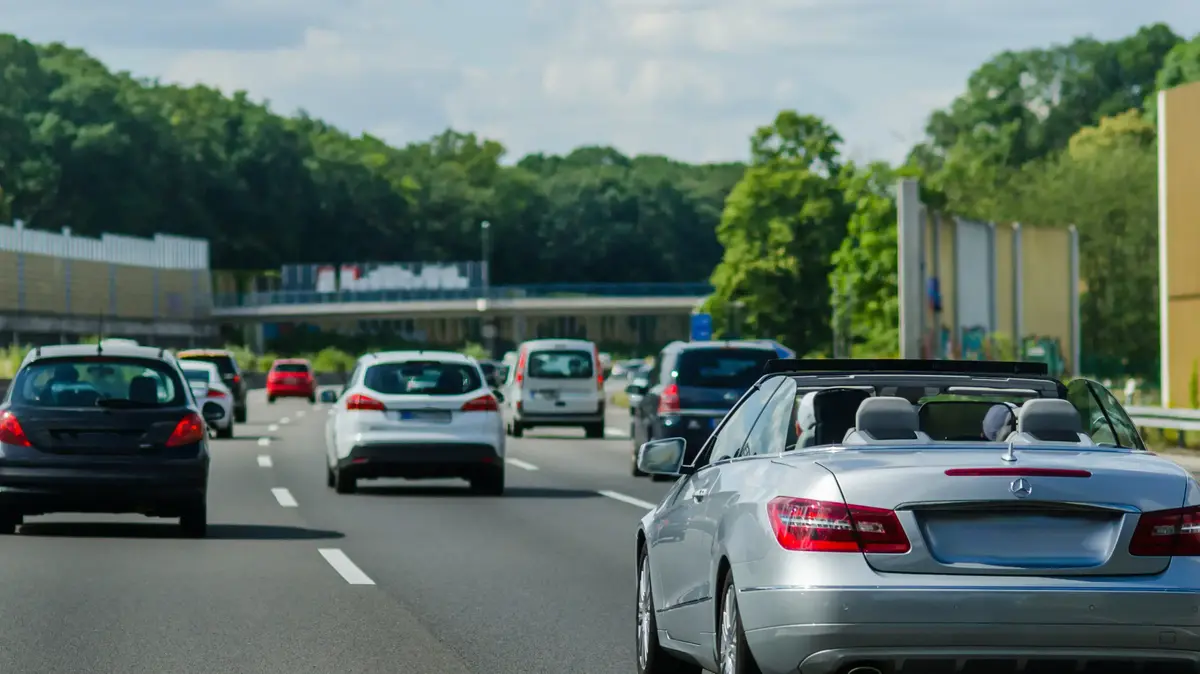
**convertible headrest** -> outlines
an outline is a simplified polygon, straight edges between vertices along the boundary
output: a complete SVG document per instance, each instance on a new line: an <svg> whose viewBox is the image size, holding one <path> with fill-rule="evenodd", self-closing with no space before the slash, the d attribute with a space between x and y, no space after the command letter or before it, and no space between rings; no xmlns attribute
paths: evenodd
<svg viewBox="0 0 1200 674"><path fill-rule="evenodd" d="M917 412L907 399L899 397L872 397L863 401L858 408L856 415L855 429L850 433L865 434L868 440L881 441L906 440L920 440L924 434L919 433L919 420Z"/></svg>
<svg viewBox="0 0 1200 674"><path fill-rule="evenodd" d="M797 413L798 432L800 433L800 446L806 447L836 444L843 439L847 431L855 424L856 414L860 404L871 395L871 391L851 388L832 388L807 393L801 398Z"/></svg>
<svg viewBox="0 0 1200 674"><path fill-rule="evenodd" d="M1080 442L1083 431L1081 418L1078 411L1069 401L1061 399L1037 399L1027 401L1021 406L1017 418L1017 433L1044 442L1065 442L1076 443Z"/></svg>

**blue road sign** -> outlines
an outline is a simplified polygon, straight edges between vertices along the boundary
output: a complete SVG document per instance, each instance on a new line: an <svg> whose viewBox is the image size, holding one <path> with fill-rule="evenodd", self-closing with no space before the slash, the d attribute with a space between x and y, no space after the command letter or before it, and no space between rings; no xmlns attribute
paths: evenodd
<svg viewBox="0 0 1200 674"><path fill-rule="evenodd" d="M713 331L712 315L705 313L696 313L691 315L691 341L707 341L712 339Z"/></svg>

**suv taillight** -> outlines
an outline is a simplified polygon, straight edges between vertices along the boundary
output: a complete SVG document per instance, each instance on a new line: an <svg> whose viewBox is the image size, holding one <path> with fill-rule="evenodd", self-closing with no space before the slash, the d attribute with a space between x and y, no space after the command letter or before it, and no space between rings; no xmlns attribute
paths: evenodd
<svg viewBox="0 0 1200 674"><path fill-rule="evenodd" d="M206 427L202 418L197 414L192 412L179 421L166 443L167 447L172 447L193 444L200 441L206 437Z"/></svg>
<svg viewBox="0 0 1200 674"><path fill-rule="evenodd" d="M12 412L6 411L0 414L0 443L17 446L31 447L32 443L27 436L17 418Z"/></svg>
<svg viewBox="0 0 1200 674"><path fill-rule="evenodd" d="M681 407L678 384L671 384L663 388L659 398L658 411L659 415L680 413Z"/></svg>
<svg viewBox="0 0 1200 674"><path fill-rule="evenodd" d="M1136 556L1200 556L1200 507L1195 506L1184 508L1148 512L1141 514L1129 547L1130 554Z"/></svg>

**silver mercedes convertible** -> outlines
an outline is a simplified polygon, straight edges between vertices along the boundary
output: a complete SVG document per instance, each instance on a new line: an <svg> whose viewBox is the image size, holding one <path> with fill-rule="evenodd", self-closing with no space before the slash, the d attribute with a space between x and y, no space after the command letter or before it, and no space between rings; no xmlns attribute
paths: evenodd
<svg viewBox="0 0 1200 674"><path fill-rule="evenodd" d="M765 374L718 426L691 465L683 466L684 440L673 438L646 443L638 451L638 468L648 473L680 476L662 502L641 520L637 534L637 663L641 674L678 674L710 670L726 674L934 674L942 672L1200 672L1200 487L1184 468L1146 451L1133 423L1111 393L1096 382L1081 379L1064 386L1040 364L937 361L771 361Z"/></svg>

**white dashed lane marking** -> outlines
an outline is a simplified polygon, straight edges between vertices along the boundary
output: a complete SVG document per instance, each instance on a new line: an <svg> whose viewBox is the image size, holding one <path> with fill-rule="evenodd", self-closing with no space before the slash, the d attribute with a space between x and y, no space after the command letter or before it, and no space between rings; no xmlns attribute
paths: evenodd
<svg viewBox="0 0 1200 674"><path fill-rule="evenodd" d="M281 425L285 425L290 423L291 419L288 417L284 417L280 419L278 423Z"/></svg>
<svg viewBox="0 0 1200 674"><path fill-rule="evenodd" d="M521 460L513 458L505 458L506 463L520 469L528 471L535 471L539 470L537 466Z"/></svg>
<svg viewBox="0 0 1200 674"><path fill-rule="evenodd" d="M279 429L279 425L275 424L272 424L268 426L268 432L277 432Z"/></svg>
<svg viewBox="0 0 1200 674"><path fill-rule="evenodd" d="M297 507L298 503L287 488L272 488L272 492L281 507Z"/></svg>
<svg viewBox="0 0 1200 674"><path fill-rule="evenodd" d="M266 455L261 455L256 458L259 467L268 468L273 466L273 462L271 457Z"/></svg>
<svg viewBox="0 0 1200 674"><path fill-rule="evenodd" d="M257 440L258 446L265 447L270 445L270 438L262 437Z"/></svg>
<svg viewBox="0 0 1200 674"><path fill-rule="evenodd" d="M321 555L343 578L348 583L354 585L375 585L374 581L369 577L340 549L318 549Z"/></svg>
<svg viewBox="0 0 1200 674"><path fill-rule="evenodd" d="M605 436L611 438L626 439L630 437L627 432L618 428L610 427L605 428Z"/></svg>
<svg viewBox="0 0 1200 674"><path fill-rule="evenodd" d="M638 507L644 508L648 510L656 507L656 504L641 500L618 492L607 490L600 490L599 494L608 498Z"/></svg>

